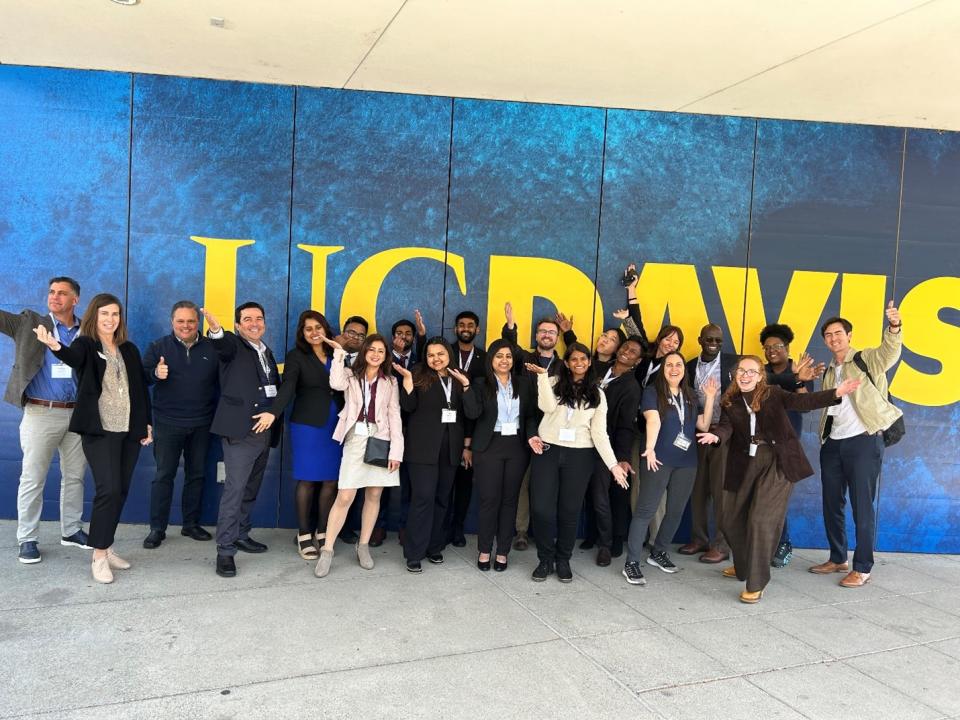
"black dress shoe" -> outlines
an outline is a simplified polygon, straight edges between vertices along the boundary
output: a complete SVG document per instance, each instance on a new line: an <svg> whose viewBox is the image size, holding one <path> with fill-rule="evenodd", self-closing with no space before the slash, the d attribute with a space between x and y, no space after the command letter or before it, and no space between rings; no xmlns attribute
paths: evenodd
<svg viewBox="0 0 960 720"><path fill-rule="evenodd" d="M216 563L216 574L222 577L235 577L237 573L235 562L233 556L218 555Z"/></svg>
<svg viewBox="0 0 960 720"><path fill-rule="evenodd" d="M193 526L191 527L183 527L180 532L181 535L185 536L197 541L208 541L212 539L212 535L202 527L198 526Z"/></svg>
<svg viewBox="0 0 960 720"><path fill-rule="evenodd" d="M466 539L464 535L462 527L457 527L453 529L452 536L449 541L454 547L466 547Z"/></svg>
<svg viewBox="0 0 960 720"><path fill-rule="evenodd" d="M420 561L408 560L406 563L406 568L408 572L415 573L422 573L422 567Z"/></svg>
<svg viewBox="0 0 960 720"><path fill-rule="evenodd" d="M610 552L612 558L616 558L620 557L623 553L623 539L615 537L612 542Z"/></svg>
<svg viewBox="0 0 960 720"><path fill-rule="evenodd" d="M508 566L507 562L501 562L497 560L494 560L494 570L497 572L502 572L506 570Z"/></svg>
<svg viewBox="0 0 960 720"><path fill-rule="evenodd" d="M545 581L548 576L553 573L554 570L553 563L549 561L541 561L532 574L532 579L537 582Z"/></svg>
<svg viewBox="0 0 960 720"><path fill-rule="evenodd" d="M164 531L151 530L147 537L144 540L142 544L145 549L154 549L160 546L166 536Z"/></svg>
<svg viewBox="0 0 960 720"><path fill-rule="evenodd" d="M481 561L479 558L479 554L478 552L477 566L479 570L484 571L489 571L491 567L491 561L489 557L487 561Z"/></svg>
<svg viewBox="0 0 960 720"><path fill-rule="evenodd" d="M342 529L338 536L340 540L346 544L355 544L359 541L359 537L354 531L346 529Z"/></svg>
<svg viewBox="0 0 960 720"><path fill-rule="evenodd" d="M268 551L268 546L249 537L244 539L237 539L234 544L241 551L249 553L262 553Z"/></svg>
<svg viewBox="0 0 960 720"><path fill-rule="evenodd" d="M558 560L556 562L556 573L560 582L567 583L571 582L573 579L573 575L570 566L569 561L565 560Z"/></svg>
<svg viewBox="0 0 960 720"><path fill-rule="evenodd" d="M440 553L435 553L433 554L428 554L427 558L431 563L436 564L442 564L444 561L444 556Z"/></svg>

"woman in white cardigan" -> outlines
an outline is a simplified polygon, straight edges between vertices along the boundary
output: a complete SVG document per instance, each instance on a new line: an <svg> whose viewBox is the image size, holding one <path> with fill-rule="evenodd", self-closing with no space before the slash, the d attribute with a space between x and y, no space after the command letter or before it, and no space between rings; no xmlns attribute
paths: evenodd
<svg viewBox="0 0 960 720"><path fill-rule="evenodd" d="M359 488L365 489L360 536L356 551L360 566L372 570L374 563L369 551L369 541L379 512L380 498L384 487L399 486L398 473L404 450L397 381L390 373L387 360L390 356L387 341L379 334L367 335L351 368L345 367L345 351L338 343L328 338L323 339L335 350L330 373L330 387L344 393L345 401L333 438L344 445L338 481L338 492L326 523L326 537L315 571L316 577L324 577L329 573L334 553L334 544ZM365 463L368 438L387 439L390 443L387 468Z"/></svg>
<svg viewBox="0 0 960 720"><path fill-rule="evenodd" d="M579 342L568 346L559 374L551 379L540 365L526 364L527 370L537 374L538 405L544 415L539 427L539 434L528 441L534 452L531 464L531 510L540 563L531 576L534 581L542 581L555 571L560 582L573 581L569 563L576 538L577 525L586 489L592 475L597 452L617 483L626 489L628 472L633 472L627 463L618 463L606 430L607 403L592 371L590 350Z"/></svg>

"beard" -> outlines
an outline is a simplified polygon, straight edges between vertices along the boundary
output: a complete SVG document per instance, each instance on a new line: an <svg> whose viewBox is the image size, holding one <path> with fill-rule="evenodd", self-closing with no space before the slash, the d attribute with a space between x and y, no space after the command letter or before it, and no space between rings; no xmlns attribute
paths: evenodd
<svg viewBox="0 0 960 720"><path fill-rule="evenodd" d="M476 332L468 330L462 330L457 333L457 337L459 341L465 344L472 344L476 336Z"/></svg>

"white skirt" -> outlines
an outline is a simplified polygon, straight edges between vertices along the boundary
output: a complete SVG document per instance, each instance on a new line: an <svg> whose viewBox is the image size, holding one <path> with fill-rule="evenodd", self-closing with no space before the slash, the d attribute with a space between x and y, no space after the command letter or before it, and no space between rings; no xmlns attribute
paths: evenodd
<svg viewBox="0 0 960 720"><path fill-rule="evenodd" d="M343 452L338 481L338 489L359 489L369 487L399 487L399 471L390 472L386 469L365 463L364 459L367 441L367 437L356 435L352 427L347 433L343 446ZM376 425L370 422L369 428L371 436L376 432Z"/></svg>

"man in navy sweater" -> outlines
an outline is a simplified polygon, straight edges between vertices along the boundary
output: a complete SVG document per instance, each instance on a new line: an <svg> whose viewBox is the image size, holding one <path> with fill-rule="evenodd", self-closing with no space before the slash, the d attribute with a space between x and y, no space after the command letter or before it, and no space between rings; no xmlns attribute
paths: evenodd
<svg viewBox="0 0 960 720"><path fill-rule="evenodd" d="M199 334L200 312L197 305L189 301L180 301L174 304L171 313L172 333L152 342L144 355L144 366L153 388L153 419L156 472L151 489L150 532L143 542L143 548L156 549L165 538L170 512L174 483L181 455L184 461L184 479L182 495L182 535L200 541L211 540L211 534L200 526L200 514L210 427L216 407L218 384L218 355L211 341Z"/></svg>

